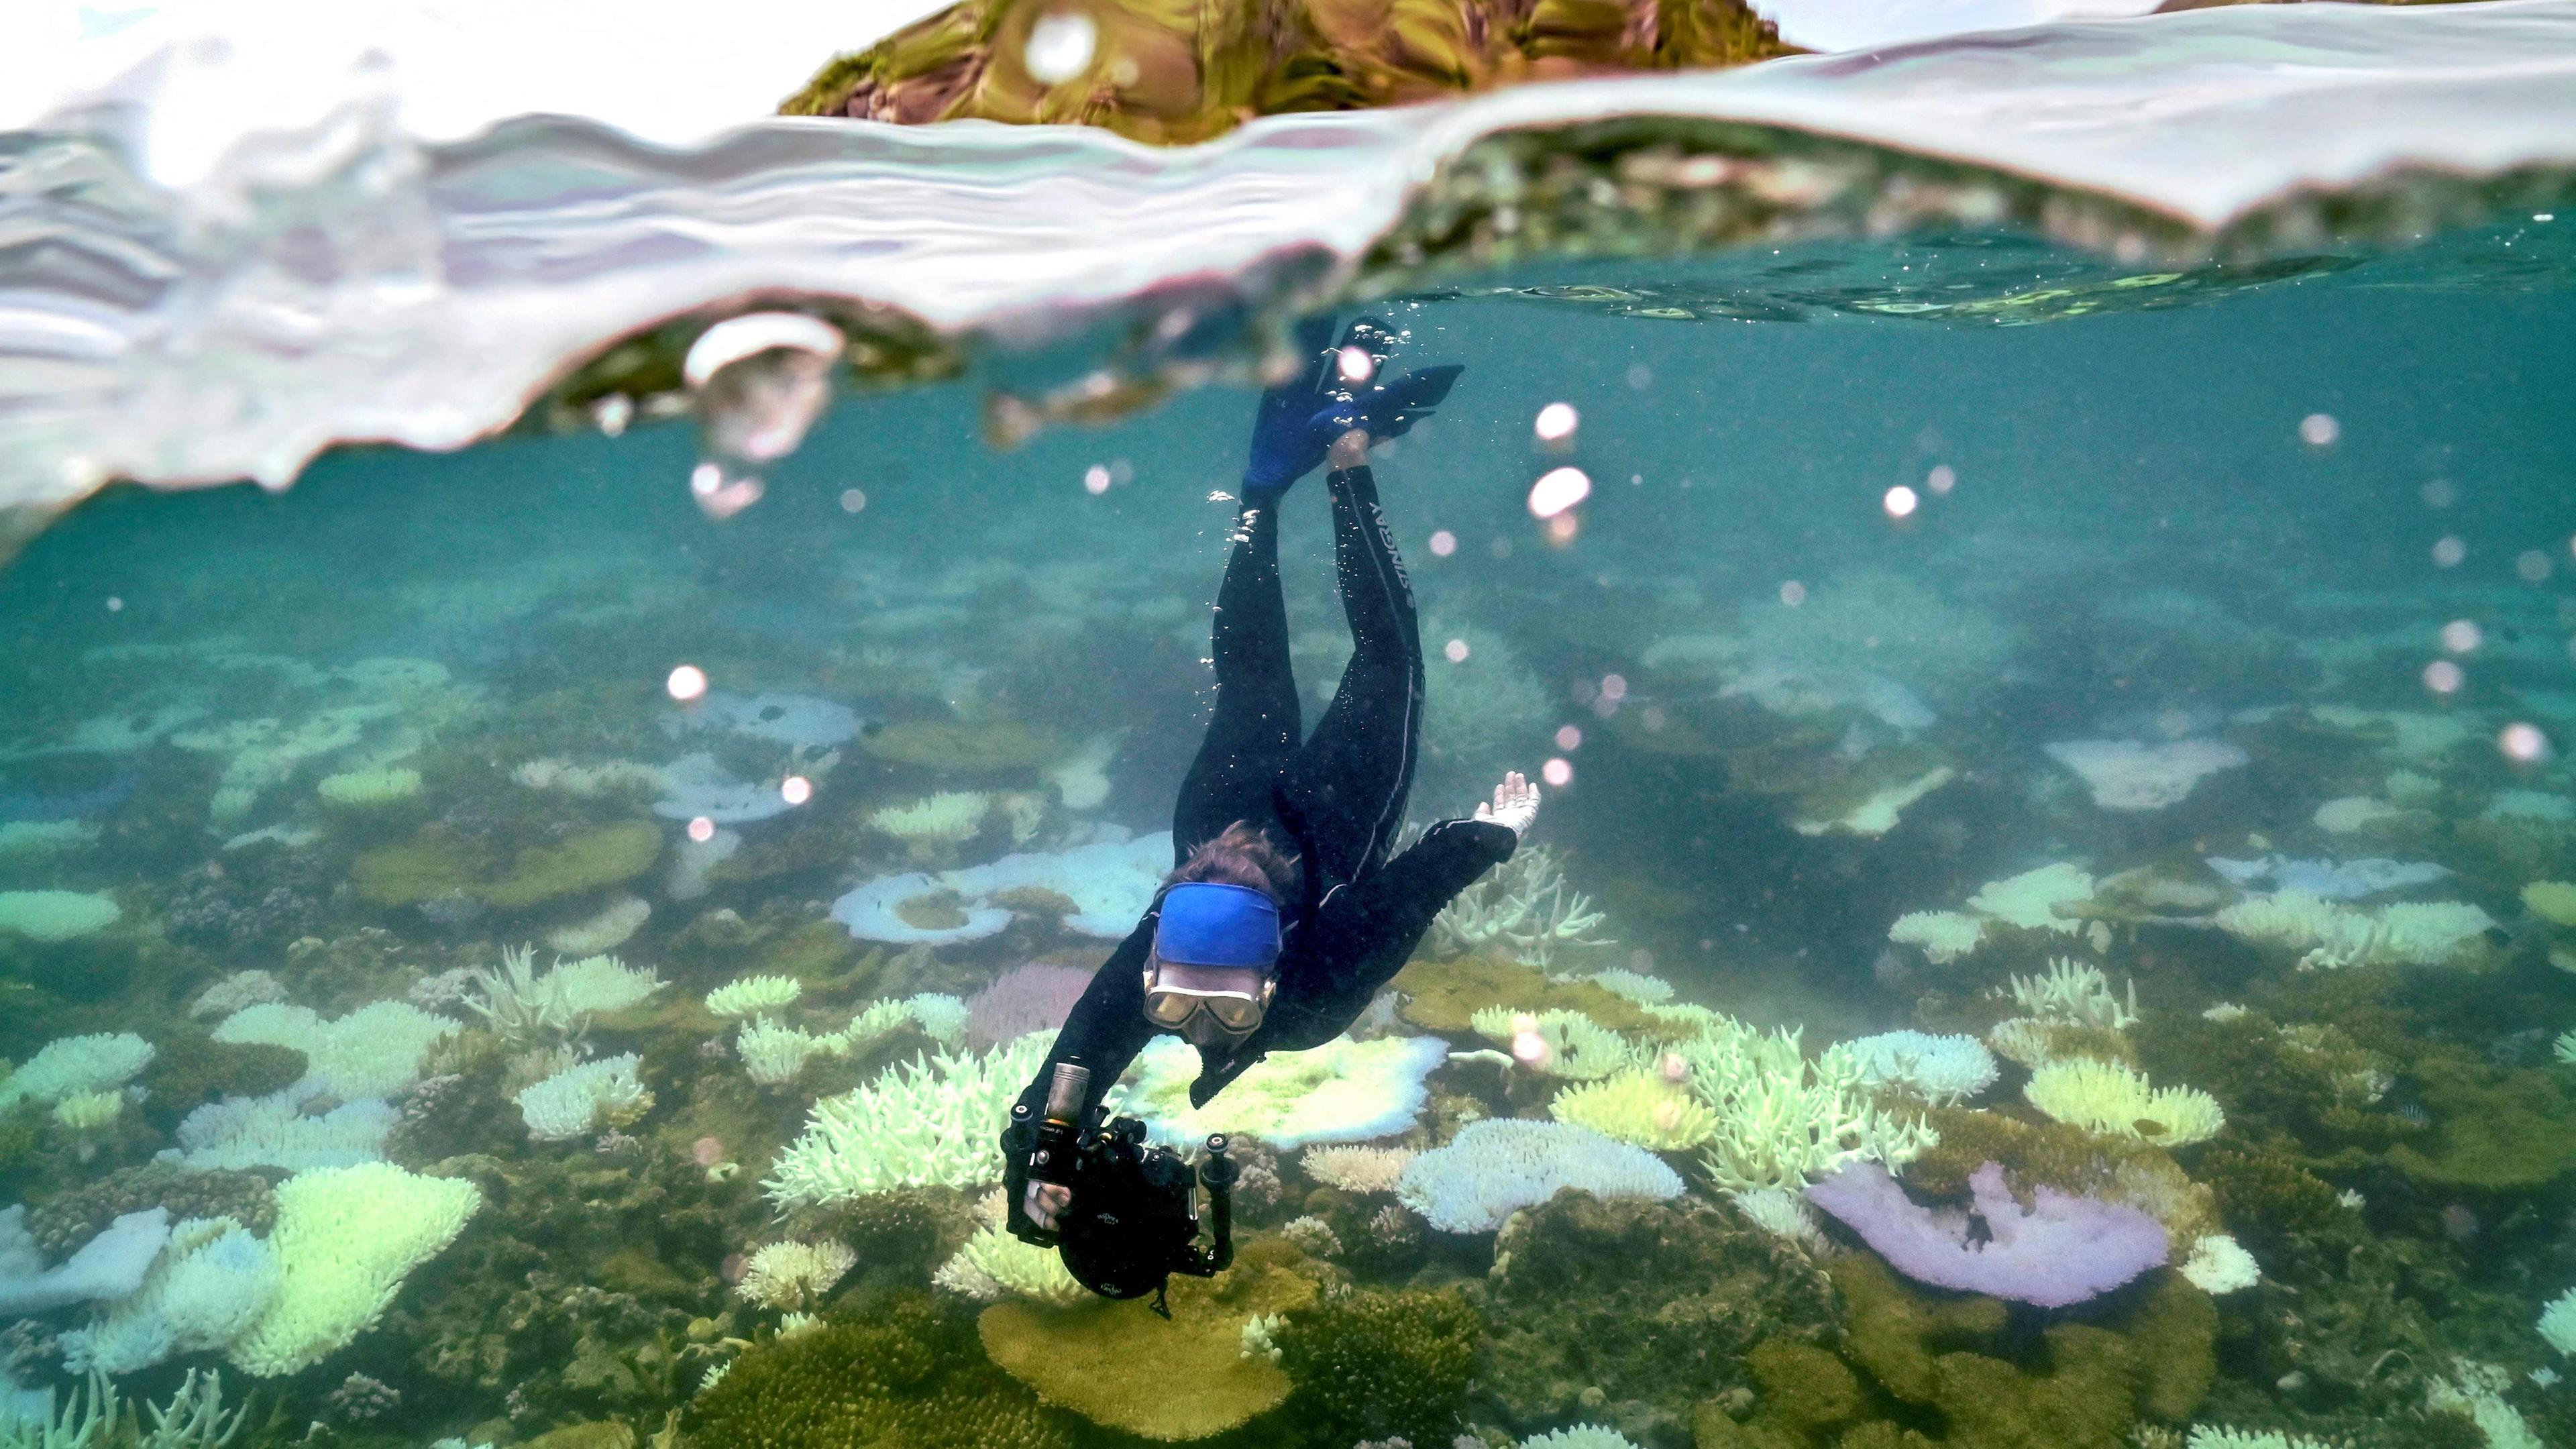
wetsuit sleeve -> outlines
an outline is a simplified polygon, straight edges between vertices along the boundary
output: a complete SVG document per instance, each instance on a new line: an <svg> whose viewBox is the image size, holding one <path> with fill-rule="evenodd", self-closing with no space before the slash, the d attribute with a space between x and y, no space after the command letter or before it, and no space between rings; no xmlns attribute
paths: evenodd
<svg viewBox="0 0 2576 1449"><path fill-rule="evenodd" d="M1090 1069L1090 1090L1084 1107L1088 1116L1155 1032L1143 1016L1143 967L1153 939L1155 916L1149 914L1099 969L1071 1011L1035 1077L1019 1098L1035 1111L1042 1109L1056 1064L1072 1060Z"/></svg>
<svg viewBox="0 0 2576 1449"><path fill-rule="evenodd" d="M1461 891L1489 869L1510 859L1519 839L1508 826L1473 820L1448 820L1435 824L1409 849L1360 883L1335 890L1322 904L1311 927L1310 950L1327 975L1316 996L1331 1001L1346 1024L1408 960L1440 911Z"/></svg>
<svg viewBox="0 0 2576 1449"><path fill-rule="evenodd" d="M1097 1111L1102 1098L1154 1033L1142 1016L1142 966L1151 943L1157 913L1150 913L1098 971L1074 1007L1035 1076L1019 1097L1033 1123L1043 1111L1056 1064L1074 1060L1090 1069L1091 1077L1083 1114L1086 1124ZM1034 1230L1023 1209L1029 1169L1023 1145L1015 1150L1010 1123L996 1124L1002 1138L1006 1223L1012 1233L1026 1237Z"/></svg>

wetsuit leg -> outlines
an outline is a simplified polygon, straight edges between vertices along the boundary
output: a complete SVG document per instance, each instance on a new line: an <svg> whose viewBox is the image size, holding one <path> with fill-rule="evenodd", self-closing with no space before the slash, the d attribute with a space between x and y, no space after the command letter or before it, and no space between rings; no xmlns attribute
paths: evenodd
<svg viewBox="0 0 2576 1449"><path fill-rule="evenodd" d="M1327 882L1358 882L1384 860L1404 822L1405 806L1419 751L1424 675L1415 606L1403 562L1380 506L1372 473L1364 467L1329 473L1339 590L1354 639L1355 652L1317 729L1289 763L1279 789L1290 826Z"/></svg>
<svg viewBox="0 0 2576 1449"><path fill-rule="evenodd" d="M1301 736L1301 712L1291 665L1288 629L1280 583L1275 509L1247 507L1238 519L1236 542L1217 599L1211 646L1217 695L1205 740L1180 789L1173 825L1176 865L1197 846L1239 820L1267 828L1275 822L1272 790Z"/></svg>

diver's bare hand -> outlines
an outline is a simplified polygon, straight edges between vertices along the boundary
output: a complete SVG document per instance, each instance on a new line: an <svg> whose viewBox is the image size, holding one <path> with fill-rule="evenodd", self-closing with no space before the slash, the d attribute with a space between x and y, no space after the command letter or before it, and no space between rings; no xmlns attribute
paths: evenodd
<svg viewBox="0 0 2576 1449"><path fill-rule="evenodd" d="M1041 1230L1055 1231L1058 1216L1066 1209L1072 1199L1072 1190L1069 1186L1041 1181L1032 1181L1027 1184L1023 1205L1024 1214Z"/></svg>
<svg viewBox="0 0 2576 1449"><path fill-rule="evenodd" d="M1353 428L1342 433L1328 446L1328 464L1334 470L1345 470L1364 466L1368 460L1368 453L1373 440L1365 429Z"/></svg>
<svg viewBox="0 0 2576 1449"><path fill-rule="evenodd" d="M1540 804L1540 791L1518 771L1508 772L1495 789L1490 803L1478 803L1473 819L1506 825L1518 836L1525 836L1534 820Z"/></svg>

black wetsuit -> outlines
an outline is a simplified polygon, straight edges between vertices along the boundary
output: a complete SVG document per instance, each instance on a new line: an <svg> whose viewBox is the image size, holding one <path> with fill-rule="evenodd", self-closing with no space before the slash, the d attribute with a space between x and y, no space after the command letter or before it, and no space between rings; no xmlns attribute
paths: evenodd
<svg viewBox="0 0 2576 1449"><path fill-rule="evenodd" d="M1469 820L1443 820L1391 862L1386 855L1401 829L1420 739L1424 670L1410 581L1379 506L1373 475L1364 467L1329 473L1338 582L1356 648L1322 721L1304 744L1279 577L1275 510L1246 507L1217 602L1212 647L1217 693L1208 734L1180 792L1174 819L1175 864L1238 820L1268 828L1302 858L1302 897L1282 906L1284 939L1274 996L1260 1029L1229 1055L1206 1060L1190 1096L1200 1106L1269 1051L1313 1048L1342 1033L1405 962L1442 907L1486 870L1510 858L1518 838L1507 825ZM1090 1069L1089 1113L1157 1029L1143 1018L1143 973L1157 927L1159 899L1089 983L1022 1100L1039 1112L1056 1062L1074 1060ZM1016 1209L1022 1164L1013 1162L1010 1199Z"/></svg>

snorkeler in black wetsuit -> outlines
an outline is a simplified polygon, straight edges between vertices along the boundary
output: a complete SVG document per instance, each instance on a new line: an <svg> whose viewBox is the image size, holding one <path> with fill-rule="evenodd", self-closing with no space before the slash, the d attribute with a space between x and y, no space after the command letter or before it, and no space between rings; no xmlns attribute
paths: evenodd
<svg viewBox="0 0 2576 1449"><path fill-rule="evenodd" d="M1256 427L1235 545L1217 599L1212 648L1217 694L1208 734L1180 792L1174 819L1176 868L1152 907L1091 981L1021 1101L1023 1122L1041 1110L1058 1062L1088 1069L1084 1119L1150 1038L1167 1030L1190 1040L1203 1057L1190 1097L1200 1106L1267 1053L1316 1047L1342 1033L1405 962L1442 907L1486 870L1508 859L1537 812L1538 791L1513 772L1471 819L1438 822L1398 858L1386 858L1403 821L1421 732L1424 668L1409 582L1365 458L1370 443L1400 434L1444 398L1461 367L1432 367L1371 387L1395 339L1383 324L1363 318L1331 349L1328 330L1302 334L1316 362L1306 378L1266 393ZM1276 507L1296 479L1328 459L1338 585L1356 648L1316 732L1303 740L1278 569ZM1024 1237L1050 1228L1071 1197L1068 1187L1029 1180L1029 1163L1005 1144L1009 1225Z"/></svg>

